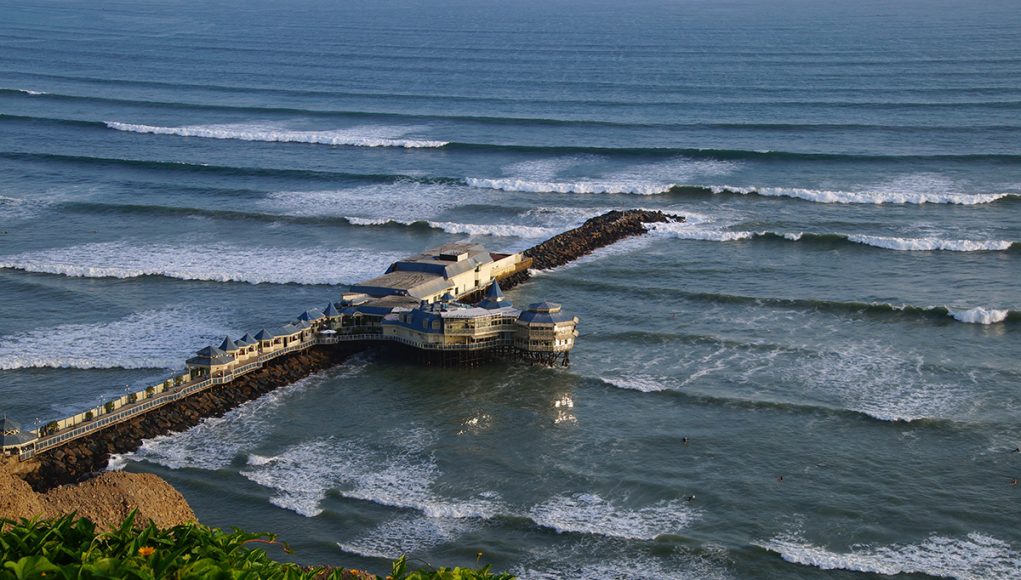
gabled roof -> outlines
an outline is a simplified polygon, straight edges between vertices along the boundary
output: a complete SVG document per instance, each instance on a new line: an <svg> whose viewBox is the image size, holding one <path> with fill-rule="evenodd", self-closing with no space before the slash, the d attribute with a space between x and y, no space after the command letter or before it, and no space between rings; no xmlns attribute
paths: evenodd
<svg viewBox="0 0 1021 580"><path fill-rule="evenodd" d="M323 312L324 316L329 317L335 317L340 316L340 312L339 312L334 304L330 303L327 308Z"/></svg>
<svg viewBox="0 0 1021 580"><path fill-rule="evenodd" d="M452 302L456 301L456 298L453 294L448 291L440 298L441 301L446 302Z"/></svg>
<svg viewBox="0 0 1021 580"><path fill-rule="evenodd" d="M3 416L0 420L0 447L20 446L30 442L37 438L33 434L22 432L20 424Z"/></svg>
<svg viewBox="0 0 1021 580"><path fill-rule="evenodd" d="M236 343L242 346L248 346L253 344L257 342L250 334L246 333L244 336L239 339Z"/></svg>

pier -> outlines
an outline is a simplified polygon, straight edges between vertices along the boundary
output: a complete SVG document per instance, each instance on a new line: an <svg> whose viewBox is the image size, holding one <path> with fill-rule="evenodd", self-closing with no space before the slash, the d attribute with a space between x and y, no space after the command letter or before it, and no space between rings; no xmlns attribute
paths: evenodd
<svg viewBox="0 0 1021 580"><path fill-rule="evenodd" d="M519 254L493 254L477 243L455 243L393 263L382 276L354 285L324 309L309 309L282 327L263 330L201 349L186 363L187 371L99 406L27 431L5 417L2 453L39 464L24 477L38 490L76 481L106 467L110 454L132 451L145 439L185 428L340 361L352 352L383 344L411 350L426 362L444 364L475 364L488 358L509 357L544 365L567 365L577 336L578 318L563 310L560 304L542 301L517 310L501 290L527 281L529 270L550 270L625 238L645 233L644 223L683 220L654 210L613 211L586 221L582 226L558 235Z"/></svg>

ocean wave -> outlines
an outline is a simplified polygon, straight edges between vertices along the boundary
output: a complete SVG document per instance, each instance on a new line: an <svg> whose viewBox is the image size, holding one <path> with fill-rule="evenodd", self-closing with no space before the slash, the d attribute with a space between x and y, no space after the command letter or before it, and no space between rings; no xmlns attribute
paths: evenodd
<svg viewBox="0 0 1021 580"><path fill-rule="evenodd" d="M635 540L653 540L660 535L676 534L700 517L700 512L677 500L660 502L654 505L633 509L616 506L595 494L581 493L568 496L558 496L533 507L528 515L537 525L555 530L559 533L569 532L591 534Z"/></svg>
<svg viewBox="0 0 1021 580"><path fill-rule="evenodd" d="M586 541L540 547L529 551L527 561L511 570L512 574L524 580L559 580L565 578L574 578L588 580L674 580L678 579L723 580L734 577L729 569L732 563L725 549L710 544L696 549L674 547L669 554L658 552L654 554L644 553L620 545L619 541L586 539Z"/></svg>
<svg viewBox="0 0 1021 580"><path fill-rule="evenodd" d="M915 238L878 236L859 234L796 232L746 231L699 227L687 222L646 223L646 229L663 237L687 240L718 241L724 242L757 239L763 239L810 243L823 243L827 244L847 242L898 251L948 251L957 252L1002 251L1010 250L1014 246L1014 242L1003 240L962 240L931 237Z"/></svg>
<svg viewBox="0 0 1021 580"><path fill-rule="evenodd" d="M725 185L708 187L713 194L736 194L794 198L818 203L841 204L934 204L974 205L991 203L1007 198L1020 198L1021 194L1013 193L999 193L977 194L955 193L864 191L859 192L834 190L823 190L800 188L758 187L740 187Z"/></svg>
<svg viewBox="0 0 1021 580"><path fill-rule="evenodd" d="M393 560L403 555L415 556L442 544L455 542L459 538L478 529L478 522L464 519L449 519L425 517L418 515L406 515L396 517L373 528L369 533L341 542L337 542L337 546L343 551L363 557Z"/></svg>
<svg viewBox="0 0 1021 580"><path fill-rule="evenodd" d="M415 127L366 126L324 131L310 131L292 130L273 125L243 124L204 125L172 127L112 122L106 122L107 127L120 131L149 134L251 141L317 144L336 146L424 148L438 148L447 145L446 141L402 138L421 128Z"/></svg>
<svg viewBox="0 0 1021 580"><path fill-rule="evenodd" d="M65 324L11 335L0 336L0 370L35 368L71 368L86 369L119 368L131 369L162 368L174 369L182 367L184 359L198 347L232 331L226 326L224 314L216 311L175 308L148 310L109 322Z"/></svg>
<svg viewBox="0 0 1021 580"><path fill-rule="evenodd" d="M488 494L460 499L439 497L431 489L439 474L438 465L422 446L433 437L428 431L404 429L391 447L380 449L378 444L351 440L319 439L292 446L270 459L241 472L243 476L260 485L277 491L270 501L273 505L313 518L323 512L321 503L329 490L340 490L341 496L392 507L416 510L431 518L461 518L489 519L498 512L498 503Z"/></svg>
<svg viewBox="0 0 1021 580"><path fill-rule="evenodd" d="M958 310L948 309L948 314L956 320L967 323L988 325L1003 322L1012 314L1010 310L1004 309L995 309L980 307Z"/></svg>
<svg viewBox="0 0 1021 580"><path fill-rule="evenodd" d="M860 235L848 235L847 239L852 242L864 244L887 249L907 251L934 251L932 250L965 252L980 251L1000 251L1010 249L1013 243L1009 241L997 240L982 241L966 240L952 240L928 237L924 238L909 238Z"/></svg>
<svg viewBox="0 0 1021 580"><path fill-rule="evenodd" d="M918 544L879 546L853 545L848 553L840 553L809 543L796 535L786 534L758 544L761 548L780 555L785 561L826 570L845 570L883 575L916 574L965 580L992 578L1021 578L1021 555L1006 542L974 531L961 539L933 534Z"/></svg>
<svg viewBox="0 0 1021 580"><path fill-rule="evenodd" d="M541 181L513 178L499 178L495 179L473 178L465 178L466 185L476 188L491 189L512 192L549 193L604 194L618 194L655 195L669 192L676 185L669 183L650 183L619 181L587 181L565 182Z"/></svg>
<svg viewBox="0 0 1021 580"><path fill-rule="evenodd" d="M144 440L138 449L123 456L124 461L145 461L172 469L190 468L214 471L228 467L235 459L270 436L274 422L274 412L327 380L339 377L356 377L366 368L367 364L351 358L346 364L333 371L318 373L272 391L254 400L246 402L230 410L222 416L205 418L197 425L185 431L156 437ZM272 460L252 454L248 460L249 465L262 465Z"/></svg>
<svg viewBox="0 0 1021 580"><path fill-rule="evenodd" d="M195 244L184 245L133 244L125 242L104 242L4 256L0 256L0 268L86 278L129 278L156 276L196 281L325 285L348 284L377 275L386 264L401 258L402 254L355 249L289 248L266 248Z"/></svg>
<svg viewBox="0 0 1021 580"><path fill-rule="evenodd" d="M265 437L269 422L263 419L262 414L269 412L290 394L304 390L308 383L306 379L282 388L256 400L245 403L222 416L205 418L197 425L183 432L160 436L144 440L137 450L124 456L124 460L145 461L175 470L184 468L210 470L224 469L248 447L256 445Z"/></svg>

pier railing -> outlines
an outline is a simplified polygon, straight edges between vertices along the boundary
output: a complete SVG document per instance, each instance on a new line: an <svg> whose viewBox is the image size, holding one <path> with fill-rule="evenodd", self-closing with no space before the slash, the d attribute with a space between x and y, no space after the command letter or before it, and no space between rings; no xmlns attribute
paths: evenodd
<svg viewBox="0 0 1021 580"><path fill-rule="evenodd" d="M65 420L71 422L71 426L39 438L33 447L22 450L19 454L19 460L26 460L37 454L101 430L115 424L123 422L216 385L229 383L249 373L259 369L267 362L281 356L309 348L320 343L321 337L314 337L310 339L292 344L280 349L258 355L255 359L224 374L183 382L130 403L125 404L113 411L99 414L91 419L86 419L80 422ZM176 382L174 376L159 385Z"/></svg>

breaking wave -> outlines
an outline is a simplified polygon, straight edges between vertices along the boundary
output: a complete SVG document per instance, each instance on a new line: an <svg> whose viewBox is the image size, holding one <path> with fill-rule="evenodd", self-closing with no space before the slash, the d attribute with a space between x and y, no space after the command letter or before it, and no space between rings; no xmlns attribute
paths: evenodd
<svg viewBox="0 0 1021 580"><path fill-rule="evenodd" d="M886 249L906 251L954 251L961 252L984 251L1001 251L1010 249L1014 242L999 240L980 241L970 240L952 240L928 237L924 238L909 238L860 235L850 235L846 238L853 242Z"/></svg>
<svg viewBox="0 0 1021 580"><path fill-rule="evenodd" d="M826 570L845 570L884 575L917 574L966 580L992 578L1021 578L1021 555L1005 542L982 533L971 533L960 539L933 534L918 544L879 546L853 545L847 553L839 553L810 543L795 535L783 535L759 544L761 548L780 555L785 561Z"/></svg>
<svg viewBox="0 0 1021 580"><path fill-rule="evenodd" d="M485 178L465 178L466 185L476 188L491 189L513 192L552 193L603 194L620 194L653 195L668 193L676 185L668 183L651 183L616 181L590 181L568 182L537 181L513 178L486 179Z"/></svg>
<svg viewBox="0 0 1021 580"><path fill-rule="evenodd" d="M225 469L238 457L270 436L275 423L274 412L324 381L338 377L355 377L368 366L353 359L335 371L317 373L272 391L254 400L246 402L230 410L222 416L205 418L197 425L185 431L146 439L136 451L124 455L122 460L145 461L173 469L187 468L209 470ZM249 465L260 465L272 460L252 454L248 458Z"/></svg>
<svg viewBox="0 0 1021 580"><path fill-rule="evenodd" d="M342 542L337 542L337 546L343 551L365 557L392 560L399 558L402 554L416 555L442 544L455 542L458 538L478 529L479 525L476 521L461 519L430 518L419 515L402 515L377 526L364 535Z"/></svg>
<svg viewBox="0 0 1021 580"><path fill-rule="evenodd" d="M304 131L287 129L279 126L251 124L200 125L175 127L170 127L114 122L105 122L106 126L116 130L136 133L250 141L317 144L336 146L424 148L438 148L447 145L446 141L403 138L408 134L420 128L414 127L367 126L325 131Z"/></svg>
<svg viewBox="0 0 1021 580"><path fill-rule="evenodd" d="M833 190L821 190L801 188L757 187L739 187L724 185L707 188L714 194L732 194L755 195L770 197L787 197L820 203L839 204L924 204L928 203L943 204L972 205L992 203L1007 198L1021 198L1021 194L1013 193L968 194L964 193L893 192L884 191L864 192L857 192Z"/></svg>
<svg viewBox="0 0 1021 580"><path fill-rule="evenodd" d="M665 182L602 180L568 181L548 181L513 178L469 178L464 181L470 187L490 189L513 192L539 193L664 195L719 194L754 195L766 197L786 197L819 203L836 204L868 204L875 205L938 204L971 205L987 204L1006 199L1021 199L1021 194L1008 192L994 193L951 193L864 191L860 192L801 188L716 186L690 185Z"/></svg>
<svg viewBox="0 0 1021 580"><path fill-rule="evenodd" d="M958 321L967 323L988 325L1002 322L1008 319L1012 312L1006 309L989 309L981 307L970 308L972 309L958 310L954 310L948 309L948 314Z"/></svg>
<svg viewBox="0 0 1021 580"><path fill-rule="evenodd" d="M0 257L0 268L86 278L130 278L154 276L197 281L324 285L351 283L377 275L382 264L401 259L401 254L347 248L334 250L318 248L265 248L195 244L187 245L134 244L123 242L105 242L17 254Z"/></svg>
<svg viewBox="0 0 1021 580"><path fill-rule="evenodd" d="M417 510L431 518L465 518L488 519L497 514L498 504L488 494L464 499L442 498L430 489L439 475L439 468L435 461L421 446L432 435L421 430L404 430L402 434L404 439L391 449L380 449L365 442L329 438L315 440L290 447L272 458L249 463L249 469L241 472L243 476L258 484L277 491L270 501L275 505L307 517L314 517L323 511L321 504L328 491L339 489L344 497L371 502L386 506Z"/></svg>
<svg viewBox="0 0 1021 580"><path fill-rule="evenodd" d="M591 534L635 540L652 540L661 535L678 533L700 517L700 512L677 500L661 502L655 505L634 509L624 508L614 505L595 494L580 493L569 496L558 496L532 508L528 515L537 525L555 530L559 533L569 532Z"/></svg>
<svg viewBox="0 0 1021 580"><path fill-rule="evenodd" d="M875 236L859 234L753 231L726 230L721 228L707 228L693 227L688 221L645 224L648 230L664 237L687 240L720 241L724 242L757 239L826 244L849 242L884 249L900 251L951 251L955 252L1004 251L1012 249L1014 242L1003 240L960 240L931 237L915 238Z"/></svg>
<svg viewBox="0 0 1021 580"><path fill-rule="evenodd" d="M153 368L180 368L185 357L200 346L233 331L226 326L224 314L208 310L197 311L193 308L170 308L144 311L110 322L66 324L0 337L0 370L32 368L68 368L89 369L112 368L138 369Z"/></svg>

